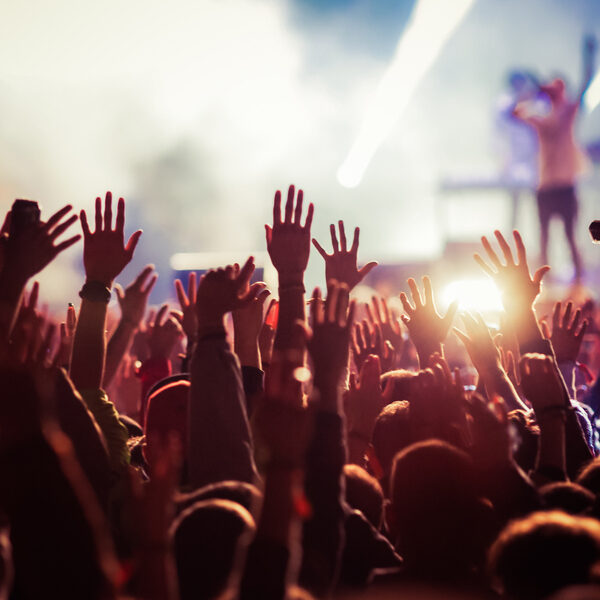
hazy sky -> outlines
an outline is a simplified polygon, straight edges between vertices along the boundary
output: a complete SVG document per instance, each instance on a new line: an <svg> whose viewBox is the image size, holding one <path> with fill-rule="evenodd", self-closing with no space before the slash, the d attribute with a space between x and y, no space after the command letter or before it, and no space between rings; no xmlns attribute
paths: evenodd
<svg viewBox="0 0 600 600"><path fill-rule="evenodd" d="M274 190L294 183L304 187L307 199L316 203L315 234L326 243L329 223L343 217L349 226L361 225L363 259L437 256L442 246L436 211L439 178L449 174L489 174L497 168L493 137L493 110L508 68L526 66L547 77L558 71L578 82L581 35L591 27L600 35L600 3L593 0L479 0L452 37L373 160L360 186L352 190L340 187L335 174L357 134L364 112L391 58L414 2L410 1L232 0L106 0L100 3L89 0L3 0L0 9L0 208L7 208L15 197L37 198L50 211L69 201L79 208L92 207L94 197L108 189L129 199L130 226L145 228L134 269L149 261L161 266L165 283L169 255L182 251L231 250L240 257L264 249L264 224L269 218ZM80 261L78 247L46 276L47 282L66 275ZM600 108L582 122L584 138L600 138ZM506 219L502 199L480 213L486 218ZM467 202L470 212L457 220L477 222L479 207ZM80 285L76 276L68 276L64 285L72 293ZM310 262L316 275L321 258L314 255Z"/></svg>

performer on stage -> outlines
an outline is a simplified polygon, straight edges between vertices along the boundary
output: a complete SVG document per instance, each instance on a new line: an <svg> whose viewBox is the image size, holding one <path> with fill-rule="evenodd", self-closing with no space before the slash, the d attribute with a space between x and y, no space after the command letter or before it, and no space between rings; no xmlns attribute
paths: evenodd
<svg viewBox="0 0 600 600"><path fill-rule="evenodd" d="M572 100L567 96L565 82L558 78L545 85L540 85L540 90L546 94L550 101L550 112L543 116L531 114L527 106L522 103L517 105L513 112L516 117L531 125L537 133L539 145L539 170L537 200L541 230L541 257L544 264L548 263L548 236L550 220L556 214L563 222L573 261L576 281L580 281L582 274L582 264L575 238L575 227L578 205L576 191L576 181L584 162L584 156L574 138L574 122L584 95L593 77L596 43L593 37L589 36L584 39L584 74L583 83L576 98Z"/></svg>

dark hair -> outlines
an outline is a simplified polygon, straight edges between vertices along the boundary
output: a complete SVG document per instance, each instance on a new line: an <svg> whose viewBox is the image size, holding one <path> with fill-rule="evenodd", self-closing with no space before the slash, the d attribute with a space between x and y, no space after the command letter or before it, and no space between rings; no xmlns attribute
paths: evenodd
<svg viewBox="0 0 600 600"><path fill-rule="evenodd" d="M344 466L346 502L353 508L361 511L368 520L376 529L380 529L382 523L383 513L383 504L384 498L382 489L378 481L373 477L364 469L357 465L352 464L348 464Z"/></svg>
<svg viewBox="0 0 600 600"><path fill-rule="evenodd" d="M513 522L506 527L494 543L489 553L489 568L494 578L505 594L517 599L535 600L543 598L566 586L589 582L591 566L600 558L600 524L593 518L568 515L563 512L553 511L535 513L525 518Z"/></svg>
<svg viewBox="0 0 600 600"><path fill-rule="evenodd" d="M563 511L573 515L584 515L589 513L592 509L595 502L595 498L594 494L579 484L565 481L548 484L539 489L543 507L548 510L554 509Z"/></svg>
<svg viewBox="0 0 600 600"><path fill-rule="evenodd" d="M393 463L391 486L391 507L395 522L394 533L397 547L410 569L442 578L459 578L484 563L485 549L492 538L493 521L491 505L479 496L477 474L471 459L465 452L444 441L436 440L427 440L413 444L398 454Z"/></svg>
<svg viewBox="0 0 600 600"><path fill-rule="evenodd" d="M389 474L394 456L401 450L408 446L411 441L410 416L409 412L410 408L409 402L405 400L403 401L395 401L387 405L381 412L377 418L372 435L372 445L378 460L385 474Z"/></svg>
<svg viewBox="0 0 600 600"><path fill-rule="evenodd" d="M249 512L239 504L228 500L214 499L198 502L187 509L176 519L171 529L179 584L180 596L182 600L191 600L212 599L225 589L234 565L239 540L243 535L254 531L254 522Z"/></svg>

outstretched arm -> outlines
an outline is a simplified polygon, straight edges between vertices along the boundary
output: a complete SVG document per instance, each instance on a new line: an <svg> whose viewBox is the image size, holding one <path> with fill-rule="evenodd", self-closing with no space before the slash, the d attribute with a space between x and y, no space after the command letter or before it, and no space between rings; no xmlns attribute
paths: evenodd
<svg viewBox="0 0 600 600"><path fill-rule="evenodd" d="M274 345L274 351L295 351L297 355L295 360L299 365L302 361L302 348L295 340L294 330L296 322L305 320L304 281L304 274L309 258L311 237L310 233L314 209L313 204L309 205L304 225L301 224L303 204L303 191L299 189L296 198L295 187L290 185L288 192L283 221L281 213L281 191L276 191L273 212L273 226L265 226L268 253L274 266L278 273L279 287L279 320Z"/></svg>
<svg viewBox="0 0 600 600"><path fill-rule="evenodd" d="M106 350L105 327L107 309L114 280L117 276L130 261L142 232L138 231L132 235L125 246L124 241L124 229L125 207L124 199L120 198L118 204L115 230L112 229L112 193L107 191L105 199L104 214L102 214L101 199L97 197L95 207L95 233L90 232L85 211L81 211L80 217L84 238L84 251L83 258L86 280L80 294L82 301L75 334L71 367L71 378L79 390L98 389L102 386Z"/></svg>
<svg viewBox="0 0 600 600"><path fill-rule="evenodd" d="M123 358L130 346L135 333L138 329L145 313L149 295L155 285L158 275L153 273L154 267L148 264L129 286L124 290L117 284L115 289L121 310L121 318L108 343L103 382L103 387L107 388L116 373Z"/></svg>
<svg viewBox="0 0 600 600"><path fill-rule="evenodd" d="M127 432L118 419L118 413L101 389L103 378L106 349L105 327L108 304L114 279L130 261L142 231L136 231L124 245L124 229L125 207L124 200L120 198L118 204L115 230L112 229L112 195L107 191L103 216L100 197L96 199L95 212L95 231L91 234L85 211L80 215L84 238L84 263L86 281L80 293L82 301L74 338L71 368L71 378L83 397L89 410L95 417L106 440L113 466L117 468L127 462L128 452L126 446Z"/></svg>
<svg viewBox="0 0 600 600"><path fill-rule="evenodd" d="M580 106L590 85L595 73L595 58L597 46L597 42L594 34L585 36L583 43L583 70L582 81L577 98L577 104Z"/></svg>
<svg viewBox="0 0 600 600"><path fill-rule="evenodd" d="M196 306L198 322L197 340L191 364L191 387L189 417L189 440L188 455L190 484L196 488L212 483L225 480L235 480L253 483L257 474L253 456L253 448L239 363L229 347L224 326L224 318L227 312L250 305L264 284L247 285L254 270L254 260L251 256L240 270L232 266L210 271L201 278L198 288Z"/></svg>

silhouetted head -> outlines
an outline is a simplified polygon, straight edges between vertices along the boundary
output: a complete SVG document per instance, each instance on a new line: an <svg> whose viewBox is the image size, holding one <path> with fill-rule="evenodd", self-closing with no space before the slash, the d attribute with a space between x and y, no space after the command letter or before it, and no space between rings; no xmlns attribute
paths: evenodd
<svg viewBox="0 0 600 600"><path fill-rule="evenodd" d="M595 498L594 494L579 484L571 482L555 482L544 486L539 489L543 507L547 510L560 510L573 515L585 515L591 512L595 503Z"/></svg>
<svg viewBox="0 0 600 600"><path fill-rule="evenodd" d="M597 496L600 496L600 457L597 457L585 466L577 477L576 482L583 486Z"/></svg>
<svg viewBox="0 0 600 600"><path fill-rule="evenodd" d="M562 512L553 512L535 513L525 518L513 522L506 527L494 543L489 553L489 565L496 584L507 596L520 600L534 600L544 598L566 586L587 583L590 579L591 568L600 557L600 523L594 519L568 515Z"/></svg>
<svg viewBox="0 0 600 600"><path fill-rule="evenodd" d="M249 512L237 503L227 500L213 499L198 502L187 509L176 519L171 529L181 600L189 600L212 599L224 590L234 566L239 541L242 536L251 534L255 528L254 522Z"/></svg>
<svg viewBox="0 0 600 600"><path fill-rule="evenodd" d="M405 400L390 403L383 409L377 418L372 435L372 444L375 456L381 468L383 477L387 480L389 477L394 456L411 443L410 410L409 402Z"/></svg>
<svg viewBox="0 0 600 600"><path fill-rule="evenodd" d="M345 487L346 501L350 507L361 511L363 514L376 529L380 529L382 524L384 499L382 489L378 481L373 477L364 469L357 465L351 464L344 465Z"/></svg>
<svg viewBox="0 0 600 600"><path fill-rule="evenodd" d="M172 382L159 388L149 396L144 429L146 437L146 446L143 451L151 472L154 452L153 444L158 443L162 448L172 434L176 434L181 441L183 448L187 447L187 431L190 382L184 379Z"/></svg>
<svg viewBox="0 0 600 600"><path fill-rule="evenodd" d="M483 563L485 549L491 538L493 526L493 511L488 501L479 497L477 476L471 458L463 451L445 442L437 440L427 440L410 446L398 454L393 462L391 488L391 505L386 513L388 527L400 553L405 558L408 569L422 573L429 573L434 577L448 578L460 577L474 567Z"/></svg>

